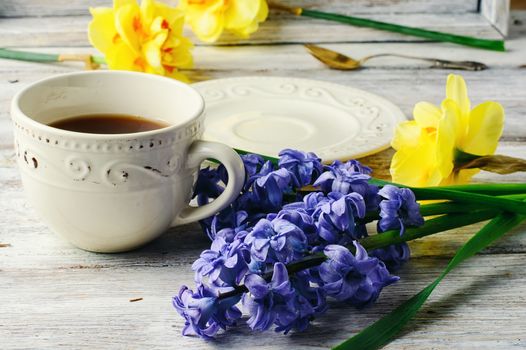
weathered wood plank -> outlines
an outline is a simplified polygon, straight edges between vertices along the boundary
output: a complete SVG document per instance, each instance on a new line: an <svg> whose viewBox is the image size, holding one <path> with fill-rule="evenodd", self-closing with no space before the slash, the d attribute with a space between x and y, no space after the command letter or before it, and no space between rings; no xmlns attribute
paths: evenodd
<svg viewBox="0 0 526 350"><path fill-rule="evenodd" d="M68 260L71 266L84 264L116 267L120 266L125 267L129 265L132 256L136 258L135 264L161 267L165 265L176 266L187 263L196 258L195 251L204 249L209 244L197 224L171 230L160 238L140 250L124 255L90 254L74 248L52 233L41 221L26 200L23 193L13 149L10 145L4 145L0 150L0 181L2 185L0 193L0 211L3 217L0 229L0 243L11 243L10 249L2 249L0 257L0 269L21 267L38 269L42 261L49 267L59 267L64 264L64 259ZM477 226L471 226L446 233L432 236L412 243L415 256L450 256L464 242L476 232ZM526 234L510 236L484 252L490 254L513 253L526 253ZM486 182L526 182L526 177L524 173L501 176L490 173L481 173L475 177L475 180ZM372 165L376 175L385 174L389 164L391 153L386 152L380 155L368 157L363 160L364 164ZM519 157L526 155L526 144L504 142L499 146L498 153ZM178 250L183 246L194 252L187 256L171 253ZM519 231L526 232L526 226Z"/></svg>
<svg viewBox="0 0 526 350"><path fill-rule="evenodd" d="M415 293L437 276L455 250L475 232L477 226L455 230L412 242L413 259L399 271L402 281L385 290L377 304L363 311L339 305L315 322L307 333L284 336L270 332L263 336L251 333L245 325L211 342L181 336L182 322L169 303L181 284L193 285L190 264L209 243L196 224L173 229L152 243L136 251L116 255L94 254L76 249L50 232L27 203L23 194L12 146L11 124L8 118L9 100L18 89L36 80L50 75L80 69L76 64L44 65L0 60L0 244L0 308L0 336L2 349L113 348L174 348L211 349L215 348L320 349L336 344L381 317ZM526 244L526 226L522 226L463 265L446 279L402 336L389 345L389 349L473 349L498 349L525 348L526 304L524 300ZM431 70L416 62L386 59L371 62L368 69L344 73L326 69L306 54L300 45L275 45L277 46L196 47L196 69L190 73L194 80L246 75L275 75L304 77L332 81L359 87L389 98L409 114L414 103L423 99L436 103L443 99L446 71ZM468 49L445 44L332 44L328 46L357 57L382 51L402 52L453 59L475 59L490 64L491 70L465 74L473 103L491 99L502 102L507 112L504 140L498 149L499 153L522 157L526 154L526 127L522 120L526 109L526 70L517 68L526 58L526 39L509 41L510 52L503 54ZM83 31L87 18L74 17L69 25L57 24L51 19L0 19L0 47L9 41L18 46L72 46L44 49L49 52L88 51ZM329 35L309 21L288 20L283 32L269 37L279 43L292 38L317 42L352 41L356 38L330 26ZM413 4L425 4L425 0L396 1L378 0L371 9L366 8L367 0L352 1L329 0L323 5L330 9L361 11L374 14L411 13ZM69 14L63 0L19 1L3 0L0 6L19 3L9 11L14 14L26 5L30 14L54 15ZM391 150L363 160L385 177ZM526 181L525 175L520 173L506 176L482 173L475 178L479 181ZM511 13L518 21L512 26L511 37L519 37L524 30L523 14ZM70 0L72 11L82 10L86 0ZM438 12L453 0L429 3ZM371 41L385 40L383 36L371 35ZM465 10L465 2L458 2L459 13ZM144 299L131 303L132 297ZM46 5L51 6L48 12L42 7ZM308 0L307 5L318 1Z"/></svg>
<svg viewBox="0 0 526 350"><path fill-rule="evenodd" d="M324 349L343 340L379 318L415 293L437 276L446 263L444 259L429 258L414 259L400 271L401 282L385 289L377 304L362 311L340 304L314 322L307 332L285 336L269 331L263 336L251 332L243 325L219 336L215 342L180 336L183 322L172 308L170 300L181 284L194 284L189 262L176 266L141 266L136 256L124 254L119 258L128 261L128 266L111 267L103 266L71 266L66 256L62 267L50 267L45 260L40 259L40 268L3 267L0 276L2 291L0 298L0 334L4 349L54 349L61 348L90 349L97 348L214 349L219 348L242 349L252 348L273 349ZM403 335L389 345L389 349L421 348L426 349L468 348L499 349L521 348L526 346L523 330L526 326L523 290L526 279L524 267L525 254L476 256L448 276ZM172 250L170 254L187 256L189 252L187 245ZM139 297L144 300L132 303L130 299Z"/></svg>
<svg viewBox="0 0 526 350"><path fill-rule="evenodd" d="M361 28L320 20L304 18L297 18L291 15L272 17L266 22L261 25L259 30L248 40L241 40L227 33L218 41L217 45L285 43L308 42L381 42L396 41L421 42L426 40L409 36L366 28ZM27 46L89 46L86 31L87 25L90 20L90 16L66 16L64 17L21 18L5 18L0 21L0 47ZM479 13L451 14L426 14L406 14L402 15L380 14L371 14L372 19L440 31L491 39L500 39L501 35ZM201 45L187 28L185 34Z"/></svg>
<svg viewBox="0 0 526 350"><path fill-rule="evenodd" d="M194 52L196 69L189 74L196 81L215 78L250 75L267 75L301 77L331 81L360 88L384 96L400 106L406 115L411 116L413 104L424 99L437 104L444 98L444 85L449 71L445 70L427 69L427 65L414 61L391 58L382 58L367 64L367 69L351 72L341 72L328 69L307 54L301 45L278 45L273 46L207 47L197 47ZM478 72L456 72L465 76L469 87L470 96L475 104L487 100L500 101L505 106L507 118L503 137L508 140L526 138L526 131L523 121L525 110L524 92L526 88L526 70L517 68L526 56L526 39L510 41L510 53L489 52L459 47L450 47L446 44L423 44L393 43L381 45L369 44L332 44L326 46L358 58L372 53L389 52L405 53L410 50L412 54L457 60L476 59L489 64L490 70ZM14 93L27 84L49 75L81 69L78 64L40 64L2 60L0 66L0 116L7 117L9 102ZM54 48L42 50L48 52L96 52L81 48ZM19 81L12 84L8 81Z"/></svg>
<svg viewBox="0 0 526 350"><path fill-rule="evenodd" d="M420 0L397 1L395 0L355 0L351 2L346 2L338 0L326 0L321 2L317 0L281 0L281 4L287 4L293 6L300 6L341 13L365 14L378 13L458 13L477 12L477 0L469 0L460 2L453 0L438 1ZM102 6L111 6L112 0L40 0L36 2L33 0L3 0L0 4L0 17L27 17L86 15L89 7ZM171 5L176 5L178 0L161 0Z"/></svg>

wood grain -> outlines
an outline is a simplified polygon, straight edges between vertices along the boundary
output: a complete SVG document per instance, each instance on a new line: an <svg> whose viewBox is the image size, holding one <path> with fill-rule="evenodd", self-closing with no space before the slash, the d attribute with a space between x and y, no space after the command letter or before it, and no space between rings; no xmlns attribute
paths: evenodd
<svg viewBox="0 0 526 350"><path fill-rule="evenodd" d="M247 40L242 40L228 33L223 35L216 45L296 43L313 42L312 33L316 33L315 42L386 42L390 41L421 42L426 40L419 38L367 28L361 28L320 20L304 18L298 18L291 15L272 17L260 26L260 30ZM90 16L63 16L61 17L32 17L6 18L0 20L0 33L5 34L0 37L0 47L31 46L37 47L50 46L89 46L86 31L87 25L90 20ZM501 39L502 37L487 21L484 17L477 13L453 13L449 14L437 13L410 13L402 15L385 14L379 13L368 16L372 19L440 31L451 32L458 34L490 39ZM202 45L188 29L184 33L198 44Z"/></svg>
<svg viewBox="0 0 526 350"><path fill-rule="evenodd" d="M171 306L171 298L182 284L194 284L190 265L209 243L196 224L172 229L157 240L133 252L112 255L87 253L66 243L48 229L25 200L13 150L9 103L14 94L29 83L51 75L81 69L78 64L39 64L0 60L0 349L252 349L325 349L343 340L384 315L418 291L440 273L447 260L481 225L453 230L412 242L413 259L399 271L401 281L385 290L377 304L362 311L339 304L314 323L308 332L284 335L272 333L252 334L245 325L232 330L212 342L180 336L183 323ZM467 81L471 98L475 104L489 99L500 101L506 109L506 121L503 139L497 153L526 158L526 94L526 70L517 68L526 63L525 12L513 12L507 53L486 52L445 44L388 41L409 39L377 32L337 26L325 27L313 21L278 16L267 24L253 40L229 47L198 46L195 50L196 68L188 73L194 81L245 75L267 75L301 77L331 81L364 89L388 98L410 116L413 104L423 99L438 104L444 96L444 84L448 71L433 70L421 63L390 58L370 62L364 70L345 73L329 70L306 54L302 45L285 43L317 42L357 58L373 53L394 52L451 59L466 59L482 61L491 67L485 72L462 72ZM388 349L497 349L526 348L526 300L523 293L526 282L526 226L522 225L447 277L402 336L389 345ZM89 17L83 16L87 4L100 5L106 1L70 0L3 0L0 4L0 16L12 18L0 18L0 46L14 46L45 52L95 52L87 47L84 29ZM343 12L366 13L379 18L396 18L407 23L427 24L432 27L491 36L475 16L476 1L377 0L372 7L370 1L327 0L323 7ZM362 160L373 167L377 176L386 178L392 149ZM525 173L503 176L482 172L474 179L484 182L526 182ZM453 4L457 5L457 13L470 20L462 22L446 11ZM315 0L300 1L305 6L321 3ZM222 43L232 45L237 42L227 37ZM277 45L257 45L262 42Z"/></svg>
<svg viewBox="0 0 526 350"><path fill-rule="evenodd" d="M382 13L396 13L400 14L407 13L463 13L476 12L478 8L478 0L467 0L459 2L454 0L435 1L423 0L409 0L405 1L389 0L376 0L372 3L371 0L352 0L354 1L328 0L323 1L313 0L281 0L280 3L295 6L302 6L306 8L315 8L320 10L337 12L342 13L365 14ZM105 6L111 6L112 0L41 0L37 1L31 0L3 0L0 4L0 17L31 17L88 15L88 7ZM162 0L162 2L172 5L176 5L178 0Z"/></svg>

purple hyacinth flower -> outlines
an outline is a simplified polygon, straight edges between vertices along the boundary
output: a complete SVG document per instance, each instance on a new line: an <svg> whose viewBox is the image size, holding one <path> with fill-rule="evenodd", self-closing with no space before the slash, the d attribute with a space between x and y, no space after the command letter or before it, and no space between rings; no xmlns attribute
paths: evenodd
<svg viewBox="0 0 526 350"><path fill-rule="evenodd" d="M248 312L250 316L247 322L249 326L252 330L264 331L270 328L280 313L287 309L287 304L291 301L295 294L290 283L288 273L284 264L280 263L275 263L271 282L267 282L260 276L256 274L250 274L245 277L245 285L249 291L243 297L243 306Z"/></svg>
<svg viewBox="0 0 526 350"><path fill-rule="evenodd" d="M377 258L384 262L387 267L391 271L395 271L400 268L402 264L408 261L410 257L410 249L406 242L402 243L372 250L369 255Z"/></svg>
<svg viewBox="0 0 526 350"><path fill-rule="evenodd" d="M291 175L294 187L299 188L312 183L312 180L317 178L323 172L323 166L321 163L321 159L317 157L314 153L288 149L284 149L279 154L279 159L278 166L281 168L287 169Z"/></svg>
<svg viewBox="0 0 526 350"><path fill-rule="evenodd" d="M249 180L260 171L264 163L264 159L260 156L255 154L247 154L245 155L240 155L244 165L245 169L245 184L243 188L244 190L248 190L252 182ZM226 169L222 163L217 169L218 177L226 184L228 181L228 173Z"/></svg>
<svg viewBox="0 0 526 350"><path fill-rule="evenodd" d="M325 247L324 252L328 259L319 266L319 275L323 282L323 288L327 293L327 295L332 297L339 301L347 301L356 306L360 307L365 306L375 301L384 287L396 282L399 278L395 276L391 276L384 264L376 258L372 258L368 256L366 251L357 241L353 241L357 251L354 256L346 247L338 245L329 245Z"/></svg>
<svg viewBox="0 0 526 350"><path fill-rule="evenodd" d="M287 210L291 211L298 210L304 210L307 214L312 216L314 212L321 202L329 202L329 198L324 194L320 192L312 192L306 195L305 195L302 201L290 203L283 206L283 210Z"/></svg>
<svg viewBox="0 0 526 350"><path fill-rule="evenodd" d="M224 188L222 185L220 185L221 180L217 169L212 169L209 167L199 170L198 177L195 185L194 194L197 198L198 206L204 205L208 203L210 199L215 199L223 192Z"/></svg>
<svg viewBox="0 0 526 350"><path fill-rule="evenodd" d="M314 221L311 215L310 215L302 208L287 209L286 207L276 214L277 213L272 213L267 215L267 219L271 221L275 219L282 219L287 221L295 225L302 230L307 238L309 244L315 243L317 236L317 229Z"/></svg>
<svg viewBox="0 0 526 350"><path fill-rule="evenodd" d="M291 262L297 259L303 255L307 248L307 238L304 232L297 226L286 220L277 218L271 221L266 219L261 219L254 227L252 231L248 233L244 241L246 245L250 248L252 259L257 261L271 263L278 261L285 263Z"/></svg>
<svg viewBox="0 0 526 350"><path fill-rule="evenodd" d="M380 219L378 222L378 231L381 232L398 229L400 230L400 235L404 234L406 226L420 226L424 224L424 220L420 213L420 206L416 201L415 195L410 189L404 188L400 188L390 185L386 185L379 191L379 195L384 198L380 203Z"/></svg>
<svg viewBox="0 0 526 350"><path fill-rule="evenodd" d="M291 284L295 291L294 297L288 302L286 307L281 309L276 318L275 323L277 325L276 332L284 332L285 335L291 330L304 331L314 318L322 314L327 310L326 295L322 288L315 288L310 285L310 274L306 271L300 271L290 277Z"/></svg>
<svg viewBox="0 0 526 350"><path fill-rule="evenodd" d="M216 237L212 244L210 249L203 251L198 259L193 263L192 268L195 272L195 279L196 283L201 283L206 276L209 281L212 285L219 287L232 286L239 284L248 271L248 265L247 263L250 259L250 254L247 246L240 240L235 240L231 243L227 243L222 237Z"/></svg>
<svg viewBox="0 0 526 350"><path fill-rule="evenodd" d="M344 163L336 159L331 165L325 167L325 172L318 178L314 184L314 186L321 186L322 190L326 192L337 191L344 193L356 192L356 189L351 189L351 185L357 186L361 186L361 183L370 179L371 169L362 165L358 160L351 160Z"/></svg>
<svg viewBox="0 0 526 350"><path fill-rule="evenodd" d="M227 243L231 243L233 238L237 232L245 229L248 223L249 215L246 211L243 210L235 211L231 205L212 217L208 225L205 225L205 231L211 240L214 240L217 235L219 235L223 237Z"/></svg>
<svg viewBox="0 0 526 350"><path fill-rule="evenodd" d="M174 297L172 301L173 305L179 314L185 318L185 325L182 332L183 335L197 335L203 338L208 339L212 338L220 329L226 329L227 326L232 326L241 316L241 312L235 305L240 300L240 296L237 296L220 300L217 299L213 292L201 284L195 293L186 286L182 286L177 296Z"/></svg>
<svg viewBox="0 0 526 350"><path fill-rule="evenodd" d="M355 192L360 194L364 199L367 211L376 211L379 203L378 192L378 187L374 185L369 184L371 169L363 165L356 160L352 160L344 163L336 161L331 165L326 167L326 171L315 181L314 186L320 186L323 191L327 193L333 191L345 194Z"/></svg>
<svg viewBox="0 0 526 350"><path fill-rule="evenodd" d="M265 211L272 212L279 209L282 205L284 192L289 186L291 179L290 173L285 169L278 169L256 179L252 186L252 190L254 194L255 199L260 207Z"/></svg>
<svg viewBox="0 0 526 350"><path fill-rule="evenodd" d="M325 242L329 244L348 244L351 240L359 238L364 234L362 230L357 230L357 226L356 219L365 217L365 204L362 196L357 193L343 194L336 192L332 192L327 195L327 201L320 201L314 211L313 216L316 221L319 237Z"/></svg>

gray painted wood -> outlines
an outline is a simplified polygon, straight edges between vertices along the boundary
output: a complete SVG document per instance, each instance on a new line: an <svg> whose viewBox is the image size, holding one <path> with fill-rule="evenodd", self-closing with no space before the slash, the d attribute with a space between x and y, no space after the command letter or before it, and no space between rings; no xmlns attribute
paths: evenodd
<svg viewBox="0 0 526 350"><path fill-rule="evenodd" d="M280 3L285 4L335 12L359 14L384 13L458 13L477 12L478 0L465 0L460 2L453 0L436 1L424 0L409 0L405 1L389 0L355 0L351 1L331 0L320 1L314 0L281 0ZM31 17L84 15L88 14L88 7L105 6L111 6L112 0L41 0L37 1L31 0L3 0L0 3L0 17ZM177 4L178 0L162 0L162 2L173 5Z"/></svg>
<svg viewBox="0 0 526 350"><path fill-rule="evenodd" d="M215 44L219 45L258 44L313 42L312 33L316 33L316 42L386 42L390 41L421 42L425 39L372 29L350 26L333 22L288 15L271 17L261 25L260 30L247 40L242 40L227 33ZM13 47L32 46L39 47L52 46L89 46L86 31L87 25L90 20L90 16L75 16L57 17L38 17L6 18L0 20L0 47ZM492 27L485 18L478 13L410 13L401 15L381 13L375 13L367 16L372 19L406 25L470 36L491 39L502 39L501 34ZM196 37L187 29L184 34L192 38ZM198 46L203 44L197 41Z"/></svg>
<svg viewBox="0 0 526 350"><path fill-rule="evenodd" d="M220 349L224 348L239 349L323 349L336 344L381 317L418 291L438 275L456 249L471 236L480 225L450 231L412 242L413 259L399 271L401 282L385 290L377 304L364 310L338 305L321 318L305 333L285 336L273 333L253 334L244 326L234 329L213 342L180 336L183 323L171 306L171 298L182 284L192 284L191 263L209 243L195 224L173 229L154 242L136 251L113 255L88 253L75 248L54 235L41 221L25 200L12 146L12 129L8 111L10 100L15 92L33 81L50 75L80 69L75 63L46 65L0 60L0 349ZM526 348L526 305L524 297L526 282L526 226L522 225L447 277L402 336L389 345L388 349L499 349ZM331 81L362 88L389 98L410 116L413 103L424 99L437 104L443 97L444 83L448 72L431 69L419 63L390 58L371 61L367 69L345 73L328 70L305 53L300 44L195 48L196 68L188 74L196 81L212 78L247 75L275 75L305 77ZM349 43L352 39L335 34L329 47L357 57L377 52L402 52L453 59L475 59L487 63L492 69L481 72L463 73L468 83L471 98L476 104L490 98L499 101L506 107L506 127L498 152L519 157L526 157L526 127L523 121L526 110L526 70L517 67L526 63L526 44L523 25L516 24L511 27L510 53L498 53L469 49L446 44L418 43ZM80 38L83 22L73 22L81 17L70 17L61 22L40 18L0 19L0 46L17 38L17 47L42 46L41 52L92 52ZM386 177L392 150L362 160L372 166L379 177ZM483 172L476 176L477 181L526 182L525 174L501 176ZM328 40L324 33L309 31L300 36L306 41L322 42ZM349 4L345 1L330 0L327 5L342 8ZM514 12L512 18L526 19L525 13ZM387 40L383 35L370 33L372 39ZM283 42L281 34L272 34L272 40ZM394 1L380 1L388 8L396 5ZM24 1L26 5L47 3ZM72 1L78 8L84 3ZM22 28L19 21L32 30ZM70 34L78 26L77 34Z"/></svg>

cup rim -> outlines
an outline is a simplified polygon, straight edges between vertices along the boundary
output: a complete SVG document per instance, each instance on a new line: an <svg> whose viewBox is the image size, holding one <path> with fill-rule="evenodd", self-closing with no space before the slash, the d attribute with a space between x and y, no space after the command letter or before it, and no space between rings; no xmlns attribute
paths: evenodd
<svg viewBox="0 0 526 350"><path fill-rule="evenodd" d="M170 132L179 129L196 121L199 117L203 115L205 105L202 95L190 85L171 78L158 75L141 72L112 70L97 70L95 71L83 71L58 74L47 77L34 82L25 87L16 93L11 102L11 119L19 119L30 126L43 131L65 137L92 138L107 140L117 140L134 138L151 137L161 133ZM142 79L148 79L166 82L190 91L198 98L199 104L194 115L184 122L179 124L175 124L153 130L130 133L103 134L95 133L88 133L72 131L56 128L43 123L39 122L25 114L20 107L20 100L26 92L40 85L42 85L54 80L64 79L71 76L88 75L88 74L111 75L123 75L139 77Z"/></svg>

